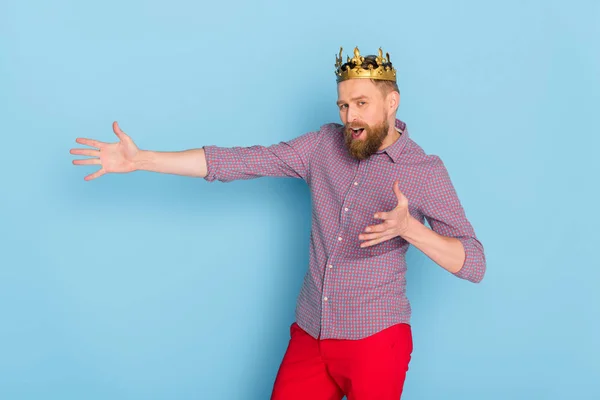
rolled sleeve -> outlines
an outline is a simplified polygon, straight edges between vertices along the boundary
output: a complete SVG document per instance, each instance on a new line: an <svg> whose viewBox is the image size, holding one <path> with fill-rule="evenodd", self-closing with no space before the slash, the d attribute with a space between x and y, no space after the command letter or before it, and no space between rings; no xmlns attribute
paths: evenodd
<svg viewBox="0 0 600 400"><path fill-rule="evenodd" d="M458 238L462 244L465 251L465 260L461 269L457 272L453 274L460 278L476 283L480 283L484 276L486 268L486 264L484 251L481 242L474 238L468 237L458 237Z"/></svg>
<svg viewBox="0 0 600 400"><path fill-rule="evenodd" d="M268 146L257 145L246 147L221 147L213 145L203 146L207 165L207 174L204 179L210 182L217 180L223 182L229 182L235 180L251 179L264 176L279 177L292 177L307 180L309 175L310 158L319 141L320 131L306 133L288 141L284 141Z"/></svg>
<svg viewBox="0 0 600 400"><path fill-rule="evenodd" d="M433 161L425 187L425 193L422 210L425 217L434 231L441 235L456 238L462 243L465 253L465 258L462 268L453 275L478 284L483 278L486 270L486 263L483 245L478 239L471 224L468 220L456 192L444 163L438 156L431 156Z"/></svg>

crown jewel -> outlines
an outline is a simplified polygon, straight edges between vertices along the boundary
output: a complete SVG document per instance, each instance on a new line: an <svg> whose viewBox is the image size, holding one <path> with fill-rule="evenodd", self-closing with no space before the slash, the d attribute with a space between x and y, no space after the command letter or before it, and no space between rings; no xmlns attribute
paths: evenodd
<svg viewBox="0 0 600 400"><path fill-rule="evenodd" d="M378 51L378 55L375 59L377 66L369 65L367 69L362 68L365 57L361 56L358 47L354 47L354 58L347 57L347 63L351 63L343 68L342 57L343 48L341 46L340 49L339 56L336 55L335 73L337 82L340 82L349 79L363 78L396 81L396 71L391 65L389 53L386 53L386 58L383 57L382 50L380 47Z"/></svg>

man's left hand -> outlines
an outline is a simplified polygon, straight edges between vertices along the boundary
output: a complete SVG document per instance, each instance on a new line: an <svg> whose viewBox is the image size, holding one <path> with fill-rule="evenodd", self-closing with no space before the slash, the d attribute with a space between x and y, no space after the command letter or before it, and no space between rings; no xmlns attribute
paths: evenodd
<svg viewBox="0 0 600 400"><path fill-rule="evenodd" d="M402 236L408 228L409 224L410 216L408 208L408 200L400 190L398 186L398 181L395 181L393 187L394 192L396 195L398 202L397 206L389 212L377 212L373 218L383 220L381 224L367 226L362 234L358 235L360 240L367 240L361 244L360 247L366 247L374 245L398 236Z"/></svg>

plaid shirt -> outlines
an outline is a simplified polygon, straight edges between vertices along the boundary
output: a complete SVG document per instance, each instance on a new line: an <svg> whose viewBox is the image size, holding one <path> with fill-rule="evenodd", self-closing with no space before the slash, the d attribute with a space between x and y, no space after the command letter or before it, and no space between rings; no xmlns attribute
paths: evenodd
<svg viewBox="0 0 600 400"><path fill-rule="evenodd" d="M397 323L409 323L411 310L406 294L406 267L405 255L410 244L404 238L396 237L373 246L361 248L358 236L366 226L383 222L372 217L377 211L388 211L397 206L397 199L393 189L393 182L399 179L399 188L408 199L410 214L422 223L426 218L432 229L441 235L458 238L463 244L466 255L465 263L456 276L477 283L483 278L486 267L484 250L465 214L444 164L437 155L428 155L410 138L404 122L396 119L396 127L402 134L396 142L365 160L360 161L351 157L346 148L342 125L333 123L322 126L318 131L306 133L291 140L269 146L231 147L204 146L208 171L204 179L210 182L216 180L223 182L267 176L301 178L309 185L312 201L312 221L310 243L309 265L297 300L296 319L297 324L315 338L358 339L369 336Z"/></svg>

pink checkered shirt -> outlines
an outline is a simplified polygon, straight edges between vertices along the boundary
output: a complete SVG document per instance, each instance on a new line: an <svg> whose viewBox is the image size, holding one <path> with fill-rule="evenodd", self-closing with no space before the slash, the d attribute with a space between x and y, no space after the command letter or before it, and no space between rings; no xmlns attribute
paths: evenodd
<svg viewBox="0 0 600 400"><path fill-rule="evenodd" d="M372 217L376 212L392 210L397 204L392 182L399 179L399 187L408 199L410 215L422 222L426 219L433 230L442 235L457 238L462 242L466 253L465 263L456 276L477 283L483 278L486 267L484 250L465 214L444 164L437 155L428 155L410 138L404 122L396 119L396 128L403 133L396 142L362 161L350 157L344 142L343 125L333 123L324 125L318 130L270 146L230 147L204 146L208 170L205 180L226 182L265 176L301 178L309 185L312 201L312 223L310 241L309 265L297 300L296 319L297 324L315 338L358 339L369 336L397 323L409 323L411 310L406 294L406 253L410 244L400 236L372 246L361 248L358 236L366 226L383 222Z"/></svg>

